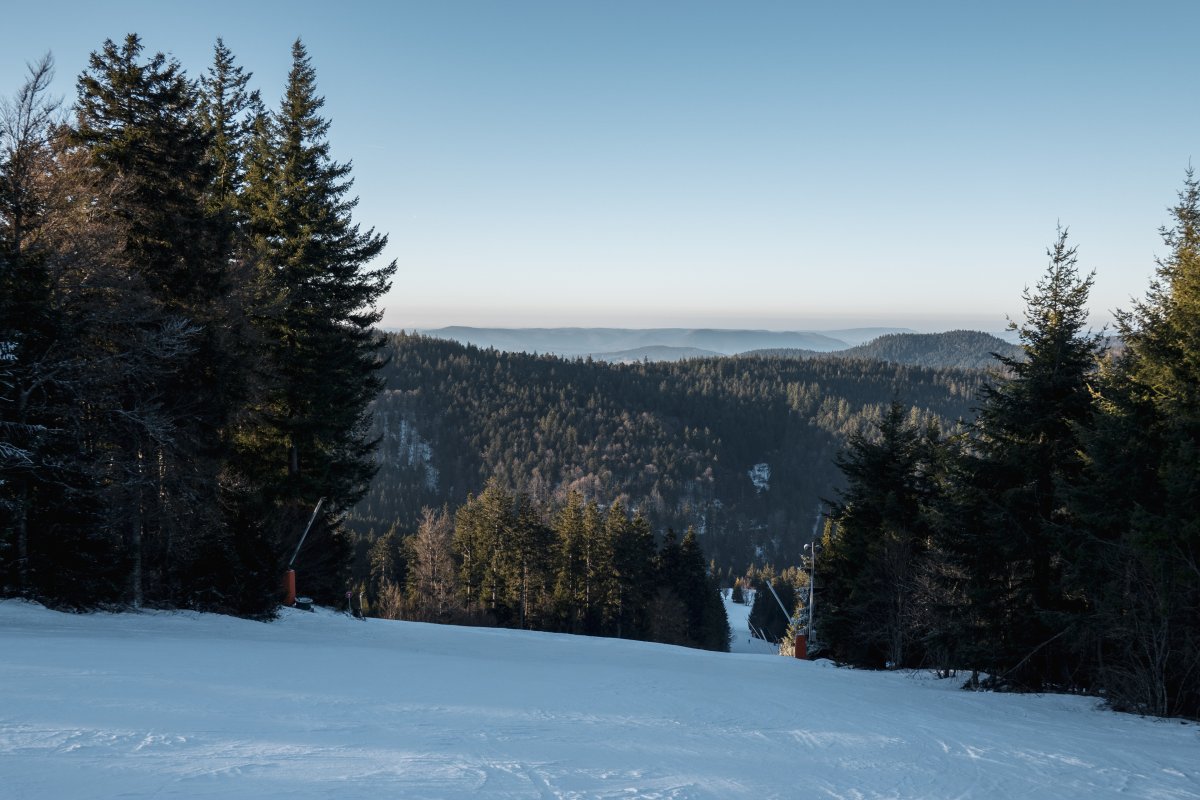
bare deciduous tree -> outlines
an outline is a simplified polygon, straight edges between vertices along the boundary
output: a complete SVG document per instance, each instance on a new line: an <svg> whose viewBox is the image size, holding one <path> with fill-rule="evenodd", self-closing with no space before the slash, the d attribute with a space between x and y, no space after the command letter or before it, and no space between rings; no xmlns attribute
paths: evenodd
<svg viewBox="0 0 1200 800"><path fill-rule="evenodd" d="M453 525L446 510L436 511L425 508L416 534L408 539L409 559L409 588L415 612L421 620L445 622L459 612L457 600L457 575L452 556Z"/></svg>

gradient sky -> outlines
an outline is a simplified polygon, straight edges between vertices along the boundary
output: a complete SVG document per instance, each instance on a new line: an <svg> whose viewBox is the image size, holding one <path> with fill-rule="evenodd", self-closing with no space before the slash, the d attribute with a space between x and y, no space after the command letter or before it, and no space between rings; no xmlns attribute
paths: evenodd
<svg viewBox="0 0 1200 800"><path fill-rule="evenodd" d="M273 108L281 96L295 36L304 38L326 98L334 156L354 163L359 222L390 234L387 257L400 263L383 322L392 327L600 325L817 329L862 324L898 324L929 331L965 326L997 331L1022 310L1021 291L1040 277L1058 222L1069 228L1083 267L1098 272L1091 305L1097 325L1144 293L1163 247L1158 234L1200 140L1198 96L1200 3L1104 2L905 3L601 2L157 2L20 3L6 9L0 35L0 93L10 96L22 81L26 63L51 50L59 66L56 90L70 101L89 52L133 30L150 50L170 51L194 77L208 67L214 38L222 36Z"/></svg>

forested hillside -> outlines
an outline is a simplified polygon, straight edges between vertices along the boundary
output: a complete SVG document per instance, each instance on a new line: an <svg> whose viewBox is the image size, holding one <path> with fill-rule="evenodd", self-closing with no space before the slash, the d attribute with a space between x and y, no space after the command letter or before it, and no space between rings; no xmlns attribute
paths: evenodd
<svg viewBox="0 0 1200 800"><path fill-rule="evenodd" d="M362 534L383 532L396 522L402 530L414 530L422 506L459 505L492 477L505 487L545 500L562 499L572 489L604 506L618 499L647 516L655 530L697 528L707 557L740 570L755 559L795 559L801 545L811 537L821 499L832 497L839 477L833 461L849 435L871 429L894 398L905 405L912 424L951 428L968 416L983 379L982 372L928 369L840 359L802 361L767 358L715 359L670 363L618 365L485 350L416 335L392 334L386 344L385 388L374 405L380 469L368 493L354 510L350 522Z"/></svg>
<svg viewBox="0 0 1200 800"><path fill-rule="evenodd" d="M887 334L860 345L837 352L835 357L882 361L935 368L989 369L998 366L995 356L1020 357L1023 351L1019 347L991 334L976 331L956 330L947 332L927 334L909 333ZM795 349L772 349L751 352L746 355L794 358L826 358L828 354L811 350Z"/></svg>

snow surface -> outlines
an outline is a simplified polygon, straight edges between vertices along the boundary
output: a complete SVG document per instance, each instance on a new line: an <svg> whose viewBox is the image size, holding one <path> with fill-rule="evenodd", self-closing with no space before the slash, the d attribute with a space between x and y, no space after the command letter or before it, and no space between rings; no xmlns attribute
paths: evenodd
<svg viewBox="0 0 1200 800"><path fill-rule="evenodd" d="M732 591L726 588L723 592L723 598L732 635L729 649L734 653L750 653L765 655L777 656L780 648L762 639L754 638L751 633L749 625L749 618L754 600L754 589L746 592L748 603L744 604L733 603L731 599Z"/></svg>
<svg viewBox="0 0 1200 800"><path fill-rule="evenodd" d="M332 611L287 611L273 624L191 613L60 614L20 601L0 602L0 798L338 798L1200 798L1200 727L1104 712L1090 698L963 693L956 682L906 674L857 672L815 662L748 654L719 654L627 641L348 618Z"/></svg>

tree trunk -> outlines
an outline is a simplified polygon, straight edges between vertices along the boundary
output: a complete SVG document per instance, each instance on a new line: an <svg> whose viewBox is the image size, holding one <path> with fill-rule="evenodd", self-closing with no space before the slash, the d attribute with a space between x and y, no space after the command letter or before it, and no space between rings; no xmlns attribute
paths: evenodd
<svg viewBox="0 0 1200 800"><path fill-rule="evenodd" d="M27 597L31 590L30 572L29 563L28 518L28 479L22 475L18 480L18 487L14 522L17 542L17 569L18 593Z"/></svg>

